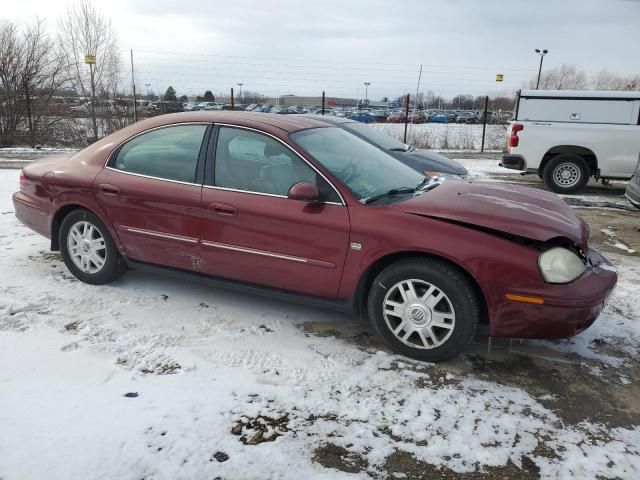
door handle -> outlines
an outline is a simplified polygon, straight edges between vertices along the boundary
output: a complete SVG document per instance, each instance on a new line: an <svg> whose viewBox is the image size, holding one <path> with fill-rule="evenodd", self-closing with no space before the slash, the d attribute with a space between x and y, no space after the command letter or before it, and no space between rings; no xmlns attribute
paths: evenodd
<svg viewBox="0 0 640 480"><path fill-rule="evenodd" d="M109 184L100 184L99 186L99 190L103 193L109 195L117 195L121 192L120 191L119 187Z"/></svg>
<svg viewBox="0 0 640 480"><path fill-rule="evenodd" d="M237 209L231 205L217 202L209 204L209 208L213 209L217 215L226 216L237 216Z"/></svg>

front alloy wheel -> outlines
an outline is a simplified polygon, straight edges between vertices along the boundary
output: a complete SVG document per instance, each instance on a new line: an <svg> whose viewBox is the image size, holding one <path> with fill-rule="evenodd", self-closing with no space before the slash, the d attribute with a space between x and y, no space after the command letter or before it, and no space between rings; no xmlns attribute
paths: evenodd
<svg viewBox="0 0 640 480"><path fill-rule="evenodd" d="M476 289L467 275L453 264L437 258L427 257L412 257L393 263L382 271L372 283L367 304L368 313L374 327L385 343L395 352L415 359L434 362L444 361L462 352L473 338L480 317L481 305Z"/></svg>
<svg viewBox="0 0 640 480"><path fill-rule="evenodd" d="M384 299L384 308L383 312L387 327L399 341L412 348L431 349L443 345L450 337L455 327L455 312L450 299L444 292L426 281L417 279L411 279L398 282L390 288Z"/></svg>

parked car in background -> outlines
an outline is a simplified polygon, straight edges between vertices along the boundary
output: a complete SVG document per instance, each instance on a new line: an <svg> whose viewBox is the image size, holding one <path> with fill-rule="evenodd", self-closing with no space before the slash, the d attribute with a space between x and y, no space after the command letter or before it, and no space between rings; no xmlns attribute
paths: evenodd
<svg viewBox="0 0 640 480"><path fill-rule="evenodd" d="M462 112L458 114L457 113L456 122L456 123L461 124L467 124L478 123L479 121L478 117L472 112Z"/></svg>
<svg viewBox="0 0 640 480"><path fill-rule="evenodd" d="M184 112L184 105L180 102L162 101L150 103L147 107L147 112L157 114Z"/></svg>
<svg viewBox="0 0 640 480"><path fill-rule="evenodd" d="M408 117L408 119L409 123L418 124L425 123L426 120L425 116L422 112L416 111L418 112L411 112Z"/></svg>
<svg viewBox="0 0 640 480"><path fill-rule="evenodd" d="M371 113L367 112L357 112L352 115L351 114L350 120L352 120L363 123L371 123L375 122L375 118Z"/></svg>
<svg viewBox="0 0 640 480"><path fill-rule="evenodd" d="M185 107L184 105L184 110L187 111L196 111L201 109L200 107L200 103L198 102L188 102Z"/></svg>
<svg viewBox="0 0 640 480"><path fill-rule="evenodd" d="M422 149L417 149L400 141L378 129L353 121L353 117L350 119L321 116L322 121L344 129L383 150L411 168L423 175L431 177L437 176L441 178L456 179L468 179L472 177L465 167L458 162L436 152Z"/></svg>
<svg viewBox="0 0 640 480"><path fill-rule="evenodd" d="M428 117L428 122L433 123L449 123L449 118L447 114L443 113L437 113Z"/></svg>
<svg viewBox="0 0 640 480"><path fill-rule="evenodd" d="M384 122L386 121L388 116L389 116L389 112L385 110L373 110L369 112L374 118L374 121L380 123Z"/></svg>
<svg viewBox="0 0 640 480"><path fill-rule="evenodd" d="M626 189L625 194L626 197L635 207L640 208L640 154L639 154L636 168L635 172Z"/></svg>
<svg viewBox="0 0 640 480"><path fill-rule="evenodd" d="M198 110L221 110L223 106L218 103L214 102L202 102L198 104Z"/></svg>
<svg viewBox="0 0 640 480"><path fill-rule="evenodd" d="M387 122L392 123L404 123L406 118L407 118L405 112L399 111L397 111L388 116L387 121Z"/></svg>
<svg viewBox="0 0 640 480"><path fill-rule="evenodd" d="M618 278L612 265L588 244L589 229L572 208L552 193L519 186L469 182L435 182L403 164L393 156L352 133L316 118L259 116L250 113L202 112L160 116L140 121L102 139L70 158L38 160L22 168L18 190L12 198L18 220L51 240L51 250L60 250L66 267L78 280L96 285L111 283L130 269L140 269L315 305L368 317L379 336L394 352L424 361L444 361L465 350L481 322L486 322L493 337L540 338L568 338L588 328L598 318Z"/></svg>
<svg viewBox="0 0 640 480"><path fill-rule="evenodd" d="M629 180L635 172L640 146L640 92L617 91L521 90L517 96L514 120L509 125L507 136L507 149L501 160L502 167L538 174L544 181L546 186L555 192L568 194L578 192L586 186L590 178L606 180L612 179Z"/></svg>

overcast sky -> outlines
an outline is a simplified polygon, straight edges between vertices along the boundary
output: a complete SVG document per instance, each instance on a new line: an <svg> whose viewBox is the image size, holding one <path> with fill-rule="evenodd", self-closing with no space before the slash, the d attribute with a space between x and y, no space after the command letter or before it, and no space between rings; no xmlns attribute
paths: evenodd
<svg viewBox="0 0 640 480"><path fill-rule="evenodd" d="M291 0L97 0L96 5L111 19L119 37L123 60L129 61L129 48L134 50L136 81L139 89L164 90L169 83L181 94L201 93L207 88L220 93L243 82L245 89L275 96L289 93L318 94L324 89L328 96L364 96L364 82L370 82L369 98L376 99L416 91L419 66L424 64L420 91L433 90L436 94L451 96L457 93L491 94L515 90L537 72L539 58L534 52L535 48L551 50L544 61L544 69L565 63L574 64L590 74L604 69L623 75L640 74L640 0L319 0L315 1ZM71 2L46 0L8 1L0 16L24 22L36 15L46 18L53 31L59 13ZM495 83L495 73L504 73L504 84Z"/></svg>

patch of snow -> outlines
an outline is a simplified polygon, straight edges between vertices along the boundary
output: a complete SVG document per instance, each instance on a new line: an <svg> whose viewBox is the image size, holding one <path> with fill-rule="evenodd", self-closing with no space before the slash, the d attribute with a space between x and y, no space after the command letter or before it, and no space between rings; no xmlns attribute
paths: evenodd
<svg viewBox="0 0 640 480"><path fill-rule="evenodd" d="M417 147L451 152L459 151L480 150L482 142L482 125L448 124L428 123L424 124L408 124L407 143ZM498 125L486 125L485 149L489 151L501 151L506 142L506 126ZM401 141L404 141L404 124L382 123L369 124L374 128L379 129Z"/></svg>

